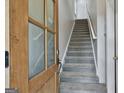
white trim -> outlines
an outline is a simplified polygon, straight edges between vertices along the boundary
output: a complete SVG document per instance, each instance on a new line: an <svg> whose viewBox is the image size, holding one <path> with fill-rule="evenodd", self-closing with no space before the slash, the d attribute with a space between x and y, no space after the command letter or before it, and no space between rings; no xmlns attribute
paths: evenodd
<svg viewBox="0 0 124 93"><path fill-rule="evenodd" d="M74 26L75 26L75 20L72 26L71 32L69 37L68 42L66 46L66 47L63 57L62 58L62 62L61 60L62 65L62 67L65 62L66 53L67 53L69 45L71 38ZM60 74L62 72L62 68L61 67Z"/></svg>

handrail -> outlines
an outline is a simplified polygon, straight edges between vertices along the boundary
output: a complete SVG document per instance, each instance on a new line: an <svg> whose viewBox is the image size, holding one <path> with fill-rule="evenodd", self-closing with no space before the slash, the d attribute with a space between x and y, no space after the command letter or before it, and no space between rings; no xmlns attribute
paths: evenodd
<svg viewBox="0 0 124 93"><path fill-rule="evenodd" d="M97 37L93 28L90 17L89 18L88 23L90 31L91 31L91 34L93 39L97 39Z"/></svg>
<svg viewBox="0 0 124 93"><path fill-rule="evenodd" d="M93 39L97 39L97 35L95 34L95 30L93 29L93 25L92 25L90 16L88 10L87 5L86 3L86 7L88 16L88 25L91 32L92 38Z"/></svg>

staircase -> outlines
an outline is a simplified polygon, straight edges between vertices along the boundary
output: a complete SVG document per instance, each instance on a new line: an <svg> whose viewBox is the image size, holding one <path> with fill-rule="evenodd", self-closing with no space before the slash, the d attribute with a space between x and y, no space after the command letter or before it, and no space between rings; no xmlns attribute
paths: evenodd
<svg viewBox="0 0 124 93"><path fill-rule="evenodd" d="M63 67L63 72L61 74L61 78L60 93L107 93L106 90L106 88L104 84L100 84L99 81L99 79L96 74L96 70L95 68L93 52L91 43L90 34L88 28L88 23L86 19L82 20L77 20L75 21L75 25L71 38L70 43L69 45L67 54L65 59L65 63Z"/></svg>

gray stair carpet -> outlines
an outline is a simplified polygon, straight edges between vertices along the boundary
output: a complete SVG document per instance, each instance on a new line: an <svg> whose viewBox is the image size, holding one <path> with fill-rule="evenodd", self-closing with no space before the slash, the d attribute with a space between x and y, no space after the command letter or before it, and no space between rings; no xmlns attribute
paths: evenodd
<svg viewBox="0 0 124 93"><path fill-rule="evenodd" d="M66 56L65 61L65 63L63 67L63 70L60 76L61 83L60 86L60 93L107 93L106 86L104 84L100 84L99 81L99 79L96 74L96 68L95 68L93 52L91 43L90 34L88 27L88 22L85 18L84 20L77 20L75 21L75 25L73 30L70 42Z"/></svg>

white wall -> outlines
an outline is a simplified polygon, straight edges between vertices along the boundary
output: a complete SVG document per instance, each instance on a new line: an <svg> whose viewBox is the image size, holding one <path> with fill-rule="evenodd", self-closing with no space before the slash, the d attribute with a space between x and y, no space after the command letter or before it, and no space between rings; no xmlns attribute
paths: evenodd
<svg viewBox="0 0 124 93"><path fill-rule="evenodd" d="M105 61L105 39L106 25L106 1L104 0L97 0L97 56L98 70L99 82L101 83L105 83L106 82L105 79L105 74L106 76L105 70L106 66Z"/></svg>
<svg viewBox="0 0 124 93"><path fill-rule="evenodd" d="M106 17L107 23L107 30L106 28L107 32L107 43L106 41L107 45L106 43L107 51L107 83L108 93L115 93L115 72L114 68L115 70L114 65L115 64L113 59L114 55L114 5L113 7L114 3L114 0L106 0L107 4L106 3L106 8L107 12L106 10L107 14L106 15L107 19Z"/></svg>
<svg viewBox="0 0 124 93"><path fill-rule="evenodd" d="M68 41L71 33L72 27L74 23L75 13L75 7L74 9L75 3L74 5L75 1L73 0L59 0L59 44L60 56L59 56L61 60L63 60L66 53L66 50L68 46L66 45L68 45Z"/></svg>
<svg viewBox="0 0 124 93"><path fill-rule="evenodd" d="M5 48L8 52L9 50L9 0L6 0L5 3L5 14L6 12L5 16L6 14L5 19L5 24L6 22L5 27ZM9 68L6 68L5 71L5 87L8 88L9 88Z"/></svg>
<svg viewBox="0 0 124 93"><path fill-rule="evenodd" d="M88 18L86 6L86 0L76 0L76 19L87 19Z"/></svg>

